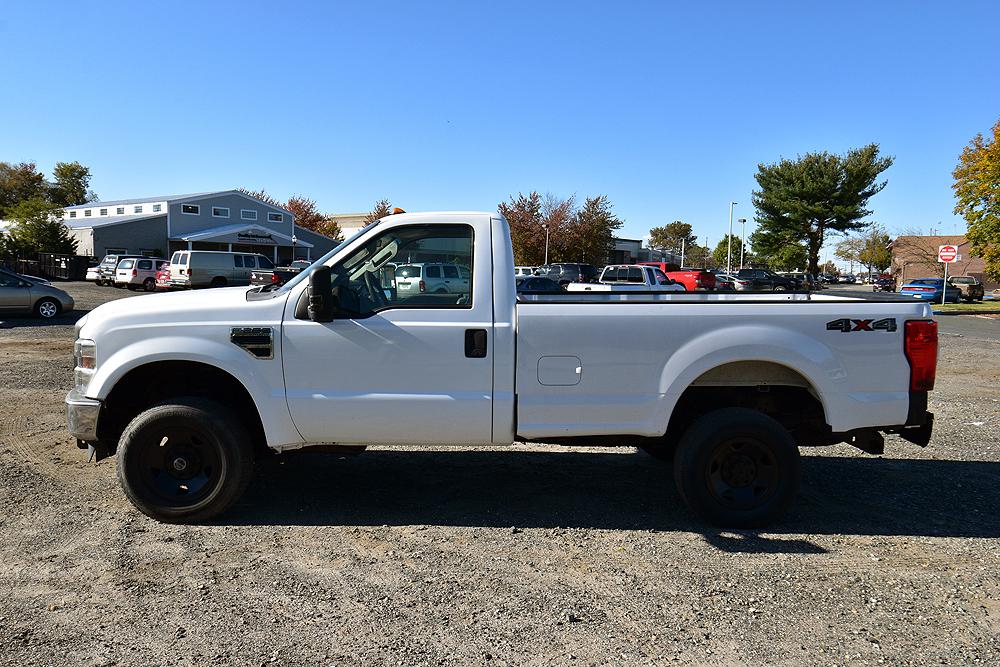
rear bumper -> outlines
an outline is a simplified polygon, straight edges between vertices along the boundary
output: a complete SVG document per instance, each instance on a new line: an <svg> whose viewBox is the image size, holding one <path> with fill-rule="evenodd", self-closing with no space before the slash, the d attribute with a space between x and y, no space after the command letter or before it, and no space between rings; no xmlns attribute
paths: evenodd
<svg viewBox="0 0 1000 667"><path fill-rule="evenodd" d="M97 426L102 403L95 399L87 398L74 389L67 394L65 401L67 412L67 431L80 441L93 442L97 440Z"/></svg>

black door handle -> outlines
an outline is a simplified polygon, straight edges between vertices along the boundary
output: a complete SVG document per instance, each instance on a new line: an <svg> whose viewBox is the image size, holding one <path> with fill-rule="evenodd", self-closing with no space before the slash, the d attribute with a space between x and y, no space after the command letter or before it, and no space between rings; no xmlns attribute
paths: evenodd
<svg viewBox="0 0 1000 667"><path fill-rule="evenodd" d="M483 358L487 356L487 331L484 329L467 329L465 332L465 356L469 358Z"/></svg>

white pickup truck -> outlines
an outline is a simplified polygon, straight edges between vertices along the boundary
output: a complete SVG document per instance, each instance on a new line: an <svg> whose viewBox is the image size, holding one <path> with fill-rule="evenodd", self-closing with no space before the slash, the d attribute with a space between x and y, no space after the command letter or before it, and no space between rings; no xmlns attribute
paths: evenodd
<svg viewBox="0 0 1000 667"><path fill-rule="evenodd" d="M658 457L672 456L674 477L685 503L704 520L724 526L760 526L777 518L795 498L799 474L799 447L848 442L867 452L882 452L885 431L923 446L929 441L933 416L926 409L936 372L937 328L926 303L781 293L568 293L516 297L508 222L494 213L395 214L369 225L281 287L230 288L119 299L95 309L77 323L75 386L66 398L69 431L99 459L117 453L119 479L128 498L144 513L161 521L205 521L232 506L251 480L255 455L314 446L324 449L384 443L490 446L518 441L639 446ZM397 292L392 266L418 262L451 264L468 269L471 280L462 293Z"/></svg>
<svg viewBox="0 0 1000 667"><path fill-rule="evenodd" d="M596 283L586 283L574 282L567 285L566 290L572 292L595 292L650 291L681 292L687 291L685 286L672 280L660 269L652 266L634 265L609 265L605 267Z"/></svg>

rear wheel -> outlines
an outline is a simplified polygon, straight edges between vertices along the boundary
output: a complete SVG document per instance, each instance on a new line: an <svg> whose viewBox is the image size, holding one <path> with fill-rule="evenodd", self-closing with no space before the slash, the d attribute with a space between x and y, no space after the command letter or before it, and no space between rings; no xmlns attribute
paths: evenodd
<svg viewBox="0 0 1000 667"><path fill-rule="evenodd" d="M799 452L790 434L780 423L758 411L742 408L727 408L708 413L694 422L683 435L678 445L674 467L675 481L680 494L690 509L702 519L721 527L758 527L766 525L781 517L794 500L799 485L800 471Z"/></svg>
<svg viewBox="0 0 1000 667"><path fill-rule="evenodd" d="M782 292L789 291L787 287L783 285L776 285L772 288L774 292Z"/></svg>
<svg viewBox="0 0 1000 667"><path fill-rule="evenodd" d="M210 283L210 287L215 288L224 287L228 284L226 278L219 276L212 278Z"/></svg>
<svg viewBox="0 0 1000 667"><path fill-rule="evenodd" d="M155 279L150 277L143 281L143 287L146 292L153 292L156 288L156 283Z"/></svg>
<svg viewBox="0 0 1000 667"><path fill-rule="evenodd" d="M179 398L144 411L131 422L122 434L118 447L118 478L127 497L141 512L159 521L175 523L204 521L217 516L226 510L243 494L253 475L253 445L247 432L237 418L220 404L199 398Z"/></svg>
<svg viewBox="0 0 1000 667"><path fill-rule="evenodd" d="M46 319L50 319L58 315L61 310L61 305L57 300L49 298L43 298L36 303L34 310L36 316Z"/></svg>

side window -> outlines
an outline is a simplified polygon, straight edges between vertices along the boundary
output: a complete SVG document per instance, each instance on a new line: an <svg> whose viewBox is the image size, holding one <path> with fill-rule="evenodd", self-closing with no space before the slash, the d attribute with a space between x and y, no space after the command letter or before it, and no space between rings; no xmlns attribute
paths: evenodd
<svg viewBox="0 0 1000 667"><path fill-rule="evenodd" d="M654 269L654 275L656 280L656 284L662 285L666 285L670 284L670 280L668 276L659 269Z"/></svg>
<svg viewBox="0 0 1000 667"><path fill-rule="evenodd" d="M619 267L608 267L603 274L603 280L607 282L614 282L618 280L619 272Z"/></svg>
<svg viewBox="0 0 1000 667"><path fill-rule="evenodd" d="M453 265L446 265L441 269L443 269L444 277L450 279L458 279L459 275L457 267Z"/></svg>
<svg viewBox="0 0 1000 667"><path fill-rule="evenodd" d="M233 255L234 267L237 268L244 268L243 260L243 256L239 255Z"/></svg>
<svg viewBox="0 0 1000 667"><path fill-rule="evenodd" d="M627 281L630 283L642 283L643 281L642 270L638 267L628 267L627 272Z"/></svg>
<svg viewBox="0 0 1000 667"><path fill-rule="evenodd" d="M16 277L9 274L4 273L0 273L0 287L19 287L21 283L20 279L16 278Z"/></svg>
<svg viewBox="0 0 1000 667"><path fill-rule="evenodd" d="M152 270L152 260L139 260L137 269L142 270Z"/></svg>
<svg viewBox="0 0 1000 667"><path fill-rule="evenodd" d="M764 270L759 270L755 272L755 277L759 279L765 279L767 278L767 274Z"/></svg>
<svg viewBox="0 0 1000 667"><path fill-rule="evenodd" d="M256 268L256 260L255 256L251 255L243 255L244 268Z"/></svg>
<svg viewBox="0 0 1000 667"><path fill-rule="evenodd" d="M273 262L269 259L263 256L259 256L256 258L260 268L272 269L274 266Z"/></svg>
<svg viewBox="0 0 1000 667"><path fill-rule="evenodd" d="M387 230L369 241L332 269L333 286L340 288L340 306L354 317L364 317L388 308L467 308L472 306L473 272L473 232L470 226L462 224L429 224L425 225L410 225ZM466 267L471 272L468 284L463 281L445 284L428 280L441 277L443 266Z"/></svg>

